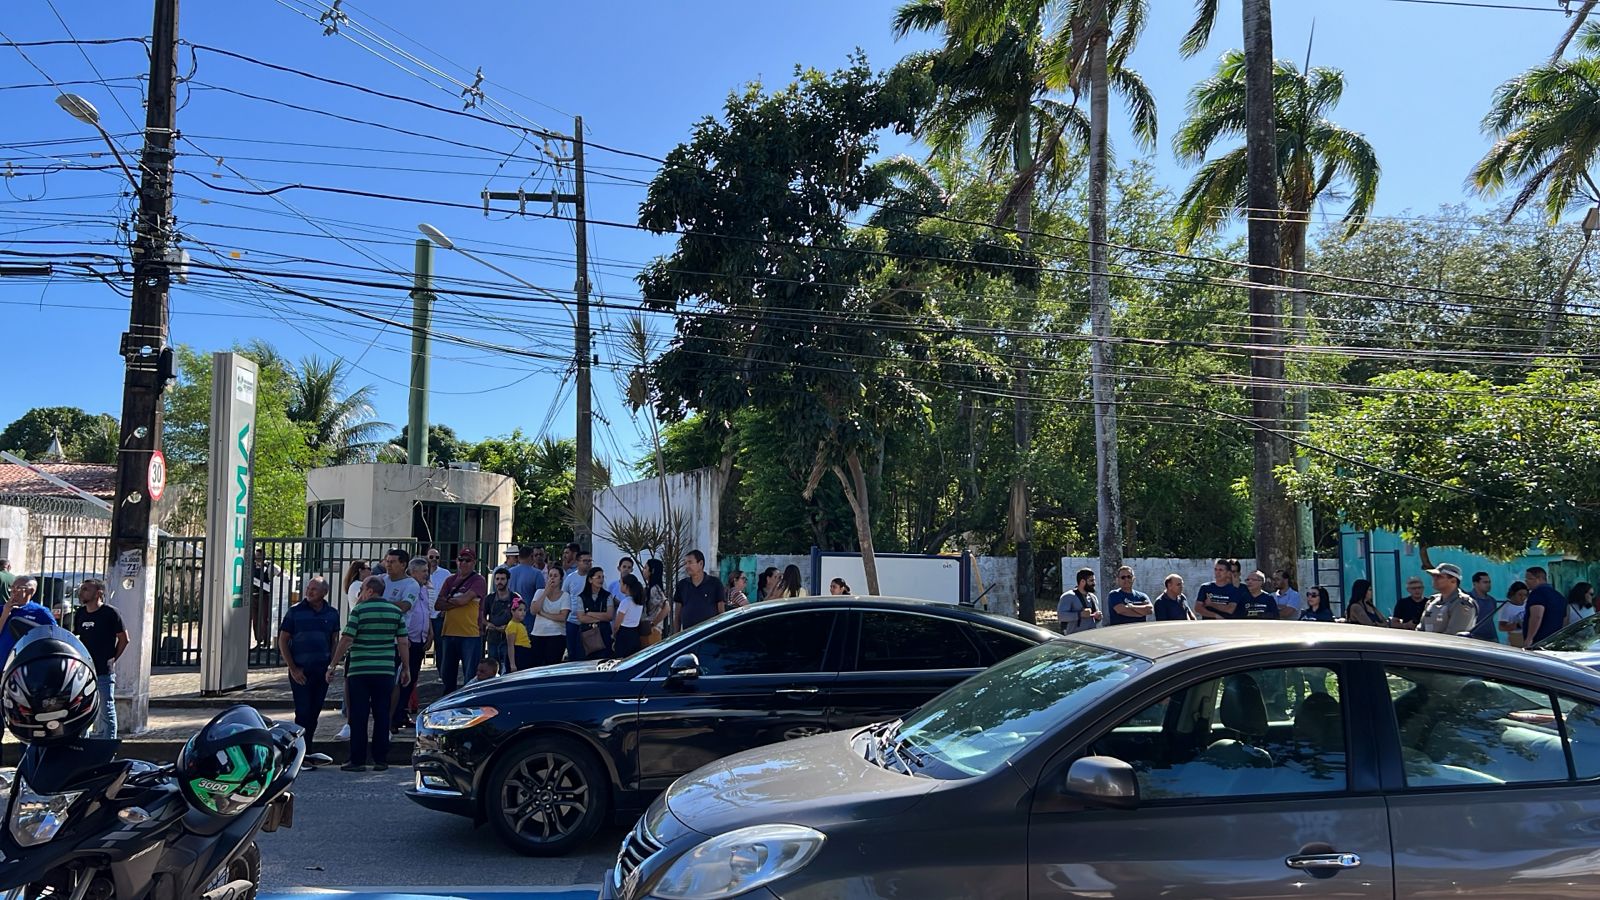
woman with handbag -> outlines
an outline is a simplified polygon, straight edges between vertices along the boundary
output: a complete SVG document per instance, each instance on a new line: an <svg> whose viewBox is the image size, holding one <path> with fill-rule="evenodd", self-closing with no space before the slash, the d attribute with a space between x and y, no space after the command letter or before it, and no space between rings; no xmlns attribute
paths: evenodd
<svg viewBox="0 0 1600 900"><path fill-rule="evenodd" d="M651 559L646 562L647 576L646 597L640 643L640 647L648 647L660 641L663 637L664 623L670 608L664 586L664 564L658 559Z"/></svg>
<svg viewBox="0 0 1600 900"><path fill-rule="evenodd" d="M606 659L612 656L613 621L615 614L614 598L604 586L604 570L596 565L587 572L582 590L572 601L577 621L573 624L569 618L568 639L568 661Z"/></svg>
<svg viewBox="0 0 1600 900"><path fill-rule="evenodd" d="M637 577L630 573L622 576L618 582L620 595L617 599L616 614L617 627L614 644L616 658L626 658L639 650L644 610L644 587Z"/></svg>

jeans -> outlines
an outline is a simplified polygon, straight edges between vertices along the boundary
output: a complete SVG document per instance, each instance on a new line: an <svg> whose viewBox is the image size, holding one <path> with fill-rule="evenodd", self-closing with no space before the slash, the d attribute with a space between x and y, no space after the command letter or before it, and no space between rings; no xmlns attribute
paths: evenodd
<svg viewBox="0 0 1600 900"><path fill-rule="evenodd" d="M100 726L101 734L106 739L116 739L118 733L117 714L114 695L115 679L114 672L97 677L97 684L101 706L97 721Z"/></svg>
<svg viewBox="0 0 1600 900"><path fill-rule="evenodd" d="M591 658L584 651L581 636L583 626L577 623L568 622L566 639L567 645L567 662L582 661ZM613 649L611 623L602 621L593 627L599 628L605 644L604 652L596 657L602 659L611 657Z"/></svg>
<svg viewBox="0 0 1600 900"><path fill-rule="evenodd" d="M325 664L302 667L305 684L296 683L292 677L289 680L295 707L295 723L305 730L305 739L309 748L314 738L319 717L328 692L327 668Z"/></svg>
<svg viewBox="0 0 1600 900"><path fill-rule="evenodd" d="M487 647L487 655L499 664L499 670L502 674L508 671L507 639L504 629L492 633L486 637Z"/></svg>
<svg viewBox="0 0 1600 900"><path fill-rule="evenodd" d="M443 625L443 617L441 613L430 620L433 634L434 660L436 671L442 671L443 657L442 635Z"/></svg>
<svg viewBox="0 0 1600 900"><path fill-rule="evenodd" d="M396 687L392 723L399 723L406 720L413 705L415 688L423 662L423 656L428 646L427 641L421 642L411 641L409 645L408 658L408 670L410 677L410 687Z"/></svg>
<svg viewBox="0 0 1600 900"><path fill-rule="evenodd" d="M371 726L370 743L371 758L374 763L386 764L390 741L390 707L392 694L396 679L392 674L346 676L346 691L349 701L351 731L350 764L364 766L369 762L369 725Z"/></svg>
<svg viewBox="0 0 1600 900"><path fill-rule="evenodd" d="M458 685L458 668L465 667L465 680L470 680L476 676L476 666L483 656L483 637L447 636L440 638L441 678L445 695L455 692Z"/></svg>

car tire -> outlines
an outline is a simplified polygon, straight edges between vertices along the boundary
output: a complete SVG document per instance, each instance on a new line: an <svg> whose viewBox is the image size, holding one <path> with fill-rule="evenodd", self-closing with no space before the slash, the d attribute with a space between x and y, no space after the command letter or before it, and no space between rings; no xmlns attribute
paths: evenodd
<svg viewBox="0 0 1600 900"><path fill-rule="evenodd" d="M526 740L512 747L496 762L486 783L485 810L488 820L504 844L522 854L533 856L559 856L569 853L591 837L603 823L610 810L610 783L605 769L586 745L575 739L556 735L543 735Z"/></svg>

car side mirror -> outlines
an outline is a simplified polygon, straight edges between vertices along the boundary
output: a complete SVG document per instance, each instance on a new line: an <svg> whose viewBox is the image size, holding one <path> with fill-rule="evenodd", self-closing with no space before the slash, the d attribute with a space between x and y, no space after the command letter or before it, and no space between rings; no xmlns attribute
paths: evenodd
<svg viewBox="0 0 1600 900"><path fill-rule="evenodd" d="M701 673L698 657L691 653L685 653L675 658L668 667L667 681L669 685L683 685L691 683L697 680Z"/></svg>
<svg viewBox="0 0 1600 900"><path fill-rule="evenodd" d="M1117 809L1134 809L1138 804L1138 790L1137 779L1132 766L1121 760L1106 756L1092 756L1076 760L1069 769L1064 787L1064 794L1093 806Z"/></svg>

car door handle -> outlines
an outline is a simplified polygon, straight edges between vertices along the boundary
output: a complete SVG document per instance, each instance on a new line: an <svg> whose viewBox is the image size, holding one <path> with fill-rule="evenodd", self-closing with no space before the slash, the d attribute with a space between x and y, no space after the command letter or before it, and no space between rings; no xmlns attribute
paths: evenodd
<svg viewBox="0 0 1600 900"><path fill-rule="evenodd" d="M804 687L802 688L781 688L776 690L776 693L782 695L807 695L819 693L818 687Z"/></svg>
<svg viewBox="0 0 1600 900"><path fill-rule="evenodd" d="M1288 867L1310 871L1326 871L1358 868L1361 864L1360 856L1354 853L1339 853L1335 852L1289 856L1285 861Z"/></svg>

